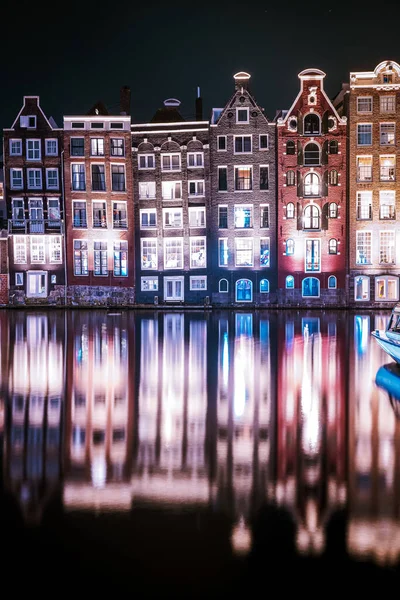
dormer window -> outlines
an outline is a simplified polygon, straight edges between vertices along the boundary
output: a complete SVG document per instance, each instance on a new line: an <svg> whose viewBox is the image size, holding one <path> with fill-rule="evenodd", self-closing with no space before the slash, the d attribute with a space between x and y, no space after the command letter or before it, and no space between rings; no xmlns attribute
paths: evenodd
<svg viewBox="0 0 400 600"><path fill-rule="evenodd" d="M318 115L314 113L309 113L311 114L306 115L304 119L304 134L307 135L319 135L320 133L320 120Z"/></svg>
<svg viewBox="0 0 400 600"><path fill-rule="evenodd" d="M393 75L391 74L383 74L383 83L386 84L391 84L393 81Z"/></svg>

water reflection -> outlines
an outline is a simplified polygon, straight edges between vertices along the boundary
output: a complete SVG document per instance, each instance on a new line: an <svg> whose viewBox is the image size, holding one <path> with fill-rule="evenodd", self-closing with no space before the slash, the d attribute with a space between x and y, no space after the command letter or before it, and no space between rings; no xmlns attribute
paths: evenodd
<svg viewBox="0 0 400 600"><path fill-rule="evenodd" d="M135 512L156 507L165 515L210 514L228 525L226 532L231 553L248 554L254 545L259 514L266 510L293 523L293 545L299 555L320 556L329 550L328 530L337 515L346 513L345 551L358 560L372 560L380 564L396 564L400 559L400 430L398 404L387 400L400 377L387 362L387 356L370 336L370 330L384 328L391 312L357 314L343 311L199 312L131 311L113 315L104 311L35 312L3 310L0 314L0 349L1 371L0 430L3 458L3 487L14 499L26 523L39 524L54 496L60 494L64 514L120 514L132 519ZM393 388L374 376L381 371L390 376Z"/></svg>

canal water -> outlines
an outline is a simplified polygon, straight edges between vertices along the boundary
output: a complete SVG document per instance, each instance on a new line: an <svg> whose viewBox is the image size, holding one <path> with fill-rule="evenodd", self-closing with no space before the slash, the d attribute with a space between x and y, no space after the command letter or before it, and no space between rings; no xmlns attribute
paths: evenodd
<svg viewBox="0 0 400 600"><path fill-rule="evenodd" d="M167 595L189 598L223 597L238 593L276 597L290 590L298 594L322 593L312 586L320 579L326 591L370 590L373 583L385 586L400 583L400 370L370 335L372 330L386 327L391 311L175 311L35 310L0 310L0 525L4 575L16 593L60 594L113 593L145 598Z"/></svg>

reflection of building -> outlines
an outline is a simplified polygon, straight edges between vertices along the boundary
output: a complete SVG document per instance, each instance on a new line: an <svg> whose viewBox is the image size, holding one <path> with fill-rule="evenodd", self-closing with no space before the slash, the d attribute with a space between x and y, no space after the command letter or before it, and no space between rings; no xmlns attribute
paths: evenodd
<svg viewBox="0 0 400 600"><path fill-rule="evenodd" d="M28 314L19 311L8 315L10 326L10 357L7 371L9 392L9 408L7 412L5 448L5 485L16 497L26 520L35 523L41 519L44 507L59 488L62 466L64 390L65 375L64 368L64 326L63 317L58 311L50 315L37 313Z"/></svg>
<svg viewBox="0 0 400 600"><path fill-rule="evenodd" d="M64 503L67 509L86 508L115 508L128 509L130 505L130 471L133 437L133 414L134 354L133 326L128 313L113 315L102 311L90 312L74 311L68 315L68 366L66 426Z"/></svg>
<svg viewBox="0 0 400 600"><path fill-rule="evenodd" d="M132 476L132 487L133 501L152 501L167 504L208 504L210 496L210 483L206 461L207 373L207 320L205 316L187 315L179 312L160 315L144 316L138 319L141 353L140 357L138 401L138 448L135 467Z"/></svg>
<svg viewBox="0 0 400 600"><path fill-rule="evenodd" d="M215 492L217 501L223 510L229 513L234 523L231 540L233 549L238 552L249 551L251 543L250 521L256 510L266 499L271 476L270 455L271 445L274 435L273 429L274 385L271 378L271 356L270 321L252 313L233 313L219 317L218 323L218 376L216 401L217 405L217 467Z"/></svg>
<svg viewBox="0 0 400 600"><path fill-rule="evenodd" d="M287 312L279 334L278 345L279 380L278 384L277 407L276 483L275 500L292 512L297 525L297 550L306 553L319 553L325 548L325 527L333 511L344 504L346 497L346 398L345 347L346 329L337 332L337 320L306 313L301 317Z"/></svg>
<svg viewBox="0 0 400 600"><path fill-rule="evenodd" d="M371 343L370 331L377 328L385 328L390 315L353 315L353 341L350 347L349 416L349 521L347 533L347 543L349 552L354 556L361 559L371 558L380 563L396 564L400 559L400 531L399 516L400 494L400 423L391 407L385 391L371 384L371 373L375 373L387 358L386 354L377 343Z"/></svg>

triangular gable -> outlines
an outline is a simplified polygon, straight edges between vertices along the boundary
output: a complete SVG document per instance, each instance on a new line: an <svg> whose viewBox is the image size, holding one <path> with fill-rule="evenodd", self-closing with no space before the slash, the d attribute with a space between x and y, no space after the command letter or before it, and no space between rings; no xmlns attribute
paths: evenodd
<svg viewBox="0 0 400 600"><path fill-rule="evenodd" d="M237 94L237 90L236 89L234 93L233 93L223 109L211 109L214 110L222 110L219 116L217 123L214 124L217 125L225 115L231 108L231 106L234 102L235 98ZM259 109L260 113L263 117L267 124L271 124L270 123L263 111L256 101L254 97L249 91L248 89L243 89L243 96L247 93L249 97L256 107Z"/></svg>
<svg viewBox="0 0 400 600"><path fill-rule="evenodd" d="M24 96L23 99L24 101L22 106L10 129L14 129L14 128L20 117L26 105L26 99L31 98L36 98L37 100L37 107L40 112L49 126L52 130L56 129L60 129L58 127L56 128L53 127L49 120L44 113L40 105L39 100L39 96Z"/></svg>

